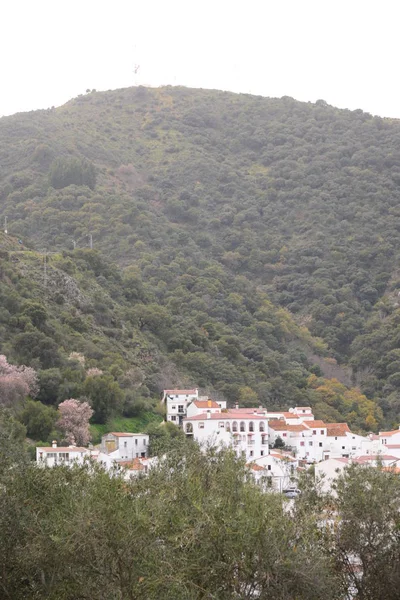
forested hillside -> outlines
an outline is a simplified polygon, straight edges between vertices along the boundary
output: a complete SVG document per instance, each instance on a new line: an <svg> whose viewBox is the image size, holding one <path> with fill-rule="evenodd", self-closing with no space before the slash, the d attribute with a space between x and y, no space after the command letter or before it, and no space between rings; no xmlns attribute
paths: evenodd
<svg viewBox="0 0 400 600"><path fill-rule="evenodd" d="M224 393L230 399L276 406L307 402L319 407L321 417L342 418L361 428L376 427L383 419L375 405L382 407L389 422L396 422L400 414L400 328L398 250L400 238L400 123L356 111L337 110L323 102L304 104L290 98L272 99L212 91L175 88L148 89L142 87L83 95L57 109L15 115L0 120L0 215L8 217L10 233L35 249L61 253L49 255L48 280L45 290L38 255L9 253L2 258L2 331L0 351L44 371L66 368L69 352L81 352L119 384L132 364L142 372L138 395L154 394L164 385L188 382ZM20 337L32 332L57 344L50 361L28 352ZM332 367L332 359L353 368L353 381L376 403L369 403L361 394L320 379L322 372L349 385L348 371ZM26 303L41 301L49 315L39 327L27 313ZM85 250L91 234L95 251ZM74 291L65 292L65 281L70 281Z"/></svg>

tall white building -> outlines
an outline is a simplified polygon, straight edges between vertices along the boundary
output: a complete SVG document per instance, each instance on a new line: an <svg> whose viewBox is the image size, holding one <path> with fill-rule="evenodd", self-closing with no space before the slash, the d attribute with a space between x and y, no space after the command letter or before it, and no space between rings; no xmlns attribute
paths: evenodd
<svg viewBox="0 0 400 600"><path fill-rule="evenodd" d="M192 389L176 389L164 390L161 402L165 404L166 408L166 420L174 423L179 426L186 415L186 411L189 404L193 401L199 399L198 388Z"/></svg>

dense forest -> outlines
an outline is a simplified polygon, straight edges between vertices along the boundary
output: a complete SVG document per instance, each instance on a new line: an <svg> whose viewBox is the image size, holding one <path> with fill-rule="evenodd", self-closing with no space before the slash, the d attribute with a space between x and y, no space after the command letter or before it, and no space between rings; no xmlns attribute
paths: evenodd
<svg viewBox="0 0 400 600"><path fill-rule="evenodd" d="M0 119L0 216L8 218L9 235L0 238L0 352L13 362L37 368L41 385L38 401L53 405L69 397L95 397L99 386L110 396L109 408L95 418L102 424L116 414L133 415L150 409L163 386L195 384L208 392L223 394L228 400L274 408L309 403L321 419L347 420L352 427L366 431L397 424L400 416L400 278L398 248L400 237L400 123L356 111L338 110L321 100L314 104L204 90L138 87L110 92L89 92L59 108L16 115ZM103 371L94 384L87 372L92 367ZM91 235L94 250L87 249Z"/></svg>

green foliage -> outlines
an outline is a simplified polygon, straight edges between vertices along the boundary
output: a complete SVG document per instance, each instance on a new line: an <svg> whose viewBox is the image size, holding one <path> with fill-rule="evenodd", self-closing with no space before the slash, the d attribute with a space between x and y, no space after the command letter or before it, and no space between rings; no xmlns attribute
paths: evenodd
<svg viewBox="0 0 400 600"><path fill-rule="evenodd" d="M117 382L115 382L111 376L98 376L94 377L88 377L85 381L83 389L85 395L88 399L91 406L94 411L93 420L98 423L103 424L114 415L121 411L122 406L123 394Z"/></svg>
<svg viewBox="0 0 400 600"><path fill-rule="evenodd" d="M55 428L55 424L57 419L57 411L52 407L46 406L38 401L32 401L28 400L18 417L20 421L26 428L26 433L28 437L37 440L44 440L51 441L50 437Z"/></svg>
<svg viewBox="0 0 400 600"><path fill-rule="evenodd" d="M85 185L92 189L94 189L96 181L96 172L93 164L86 160L82 160L77 158L58 158L51 165L49 176L49 181L53 188L57 189L61 189L71 185Z"/></svg>
<svg viewBox="0 0 400 600"><path fill-rule="evenodd" d="M65 305L63 315L52 306L40 331L47 337L32 345L31 321L20 311L23 301L42 301L43 290L31 294L30 283L41 278L39 266L26 268L25 257L9 254L23 276L13 273L8 260L4 259L0 284L0 326L17 357L45 368L62 368L63 351L79 350L104 368L109 350L145 371L145 384L153 394L158 393L163 381L161 365L181 380L216 389L239 400L241 387L250 389L254 400L272 409L295 403L315 403L315 395L307 389L311 355L326 355L353 366L355 383L380 405L389 424L399 418L399 375L392 353L398 346L398 248L400 241L399 215L400 123L358 111L340 110L323 103L301 103L289 98L275 99L210 91L168 87L156 89L136 88L84 95L57 109L7 117L0 121L0 152L13 158L2 166L4 178L0 191L2 214L10 216L10 229L25 243L30 239L37 247L63 251L65 256L52 259L53 267L75 281L58 277L51 282L51 303ZM97 252L83 249L90 232L101 255L120 264L121 271ZM46 350L47 338L55 339L59 350ZM9 241L2 239L0 246L12 254ZM73 239L79 244L74 254L69 251ZM12 336L6 319L11 315L14 330ZM29 336L25 339L16 348L17 335ZM326 378L330 376L322 363L318 364Z"/></svg>

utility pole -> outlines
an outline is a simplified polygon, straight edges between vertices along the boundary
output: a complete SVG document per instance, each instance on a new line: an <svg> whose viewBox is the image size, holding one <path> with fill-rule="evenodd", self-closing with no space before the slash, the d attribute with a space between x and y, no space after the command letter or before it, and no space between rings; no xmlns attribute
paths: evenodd
<svg viewBox="0 0 400 600"><path fill-rule="evenodd" d="M8 217L6 215L4 218L4 233L6 234L8 233L7 228Z"/></svg>
<svg viewBox="0 0 400 600"><path fill-rule="evenodd" d="M44 281L44 286L46 289L47 285L47 249L44 249L43 254L43 263Z"/></svg>
<svg viewBox="0 0 400 600"><path fill-rule="evenodd" d="M89 234L89 245L90 249L93 249L93 238L92 234Z"/></svg>

